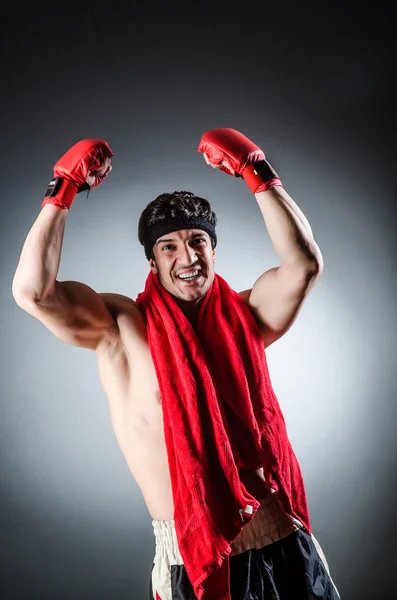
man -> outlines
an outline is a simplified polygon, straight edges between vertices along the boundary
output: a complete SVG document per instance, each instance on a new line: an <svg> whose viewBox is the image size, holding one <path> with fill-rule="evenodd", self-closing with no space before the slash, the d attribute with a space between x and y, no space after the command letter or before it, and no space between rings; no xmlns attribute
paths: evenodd
<svg viewBox="0 0 397 600"><path fill-rule="evenodd" d="M19 306L37 318L62 341L97 352L100 379L109 402L112 423L119 445L144 498L153 521L156 551L150 582L150 599L242 600L276 598L283 600L318 598L333 600L338 597L322 551L311 532L302 476L287 435L282 414L269 380L264 349L281 337L292 326L303 303L322 272L322 257L306 218L287 193L260 148L236 130L223 128L204 133L198 148L208 165L243 179L254 194L281 264L260 276L251 289L237 295L215 271L216 217L208 201L188 192L164 193L148 205L140 217L138 234L151 268L144 290L135 301L119 294L98 293L80 282L56 281L66 219L77 192L98 186L110 173L112 152L106 141L92 139L77 143L57 162L39 216L27 236L13 282L13 295Z"/></svg>

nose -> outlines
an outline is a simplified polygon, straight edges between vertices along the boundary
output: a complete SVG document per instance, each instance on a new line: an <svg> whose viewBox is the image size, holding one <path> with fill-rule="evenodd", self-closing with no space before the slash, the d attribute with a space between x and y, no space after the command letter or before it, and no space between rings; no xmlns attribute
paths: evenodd
<svg viewBox="0 0 397 600"><path fill-rule="evenodd" d="M197 256L195 250L190 246L188 242L182 245L178 257L178 261L182 266L182 264L187 268L194 264L197 260Z"/></svg>

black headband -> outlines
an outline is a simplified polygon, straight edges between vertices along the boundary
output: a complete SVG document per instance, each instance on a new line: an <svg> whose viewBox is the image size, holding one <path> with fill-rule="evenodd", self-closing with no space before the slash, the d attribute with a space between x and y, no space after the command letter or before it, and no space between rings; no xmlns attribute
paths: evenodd
<svg viewBox="0 0 397 600"><path fill-rule="evenodd" d="M198 216L183 218L184 219L172 218L166 219L148 227L145 231L143 244L145 251L145 255L149 261L152 257L152 253L153 247L157 239L168 233L185 229L200 229L206 232L213 240L213 245L215 248L217 241L217 237L215 231L215 226L206 219Z"/></svg>

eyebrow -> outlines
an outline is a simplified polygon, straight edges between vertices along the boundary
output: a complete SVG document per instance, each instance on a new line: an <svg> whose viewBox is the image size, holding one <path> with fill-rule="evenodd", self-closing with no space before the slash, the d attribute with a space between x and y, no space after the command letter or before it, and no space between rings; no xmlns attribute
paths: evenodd
<svg viewBox="0 0 397 600"><path fill-rule="evenodd" d="M161 238L156 241L156 246L161 243L170 242L174 242L177 240L174 238ZM203 237L205 236L205 232L199 233L198 232L191 234L188 239L192 239L198 237Z"/></svg>
<svg viewBox="0 0 397 600"><path fill-rule="evenodd" d="M165 239L161 238L163 239L160 239L156 241L156 245L160 244L161 243L168 242L172 242L176 241L175 238L171 238Z"/></svg>

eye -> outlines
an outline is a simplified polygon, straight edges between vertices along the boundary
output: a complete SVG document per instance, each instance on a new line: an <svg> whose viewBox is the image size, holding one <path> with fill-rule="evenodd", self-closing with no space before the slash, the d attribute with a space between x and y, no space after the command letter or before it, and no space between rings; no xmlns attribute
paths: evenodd
<svg viewBox="0 0 397 600"><path fill-rule="evenodd" d="M174 246L170 244L168 244L162 247L162 251L165 251L163 250L167 251L174 248Z"/></svg>
<svg viewBox="0 0 397 600"><path fill-rule="evenodd" d="M198 243L205 243L206 241L206 239L204 238L196 238L192 241L195 243L197 242Z"/></svg>

